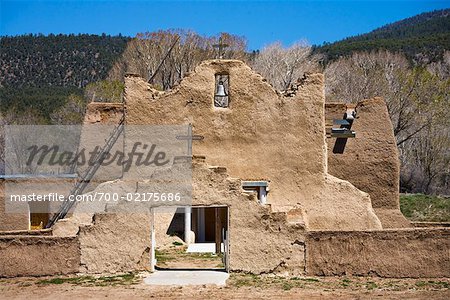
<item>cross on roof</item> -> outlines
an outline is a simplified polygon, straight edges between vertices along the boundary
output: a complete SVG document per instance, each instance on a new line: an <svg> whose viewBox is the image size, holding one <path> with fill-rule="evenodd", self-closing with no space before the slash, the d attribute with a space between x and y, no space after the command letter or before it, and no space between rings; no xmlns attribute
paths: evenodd
<svg viewBox="0 0 450 300"><path fill-rule="evenodd" d="M224 43L223 42L223 38L221 37L219 38L219 42L218 44L214 44L213 46L214 48L218 48L218 58L221 59L223 58L223 49L227 47L229 47L229 45Z"/></svg>
<svg viewBox="0 0 450 300"><path fill-rule="evenodd" d="M204 138L204 136L198 135L193 135L192 126L192 124L189 124L188 127L188 134L185 136L177 136L175 137L179 140L187 140L188 142L188 156L192 156L192 142L195 140L203 140Z"/></svg>

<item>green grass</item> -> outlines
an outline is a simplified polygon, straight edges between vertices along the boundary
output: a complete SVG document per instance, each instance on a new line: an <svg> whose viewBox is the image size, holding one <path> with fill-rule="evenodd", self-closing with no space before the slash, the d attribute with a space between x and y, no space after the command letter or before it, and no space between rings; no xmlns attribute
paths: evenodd
<svg viewBox="0 0 450 300"><path fill-rule="evenodd" d="M412 221L435 222L450 222L450 199L436 196L432 196L420 194L401 194L400 197L400 206L401 210L405 217Z"/></svg>
<svg viewBox="0 0 450 300"><path fill-rule="evenodd" d="M368 290L372 290L378 288L378 285L374 282L370 281L367 281L366 286L366 287Z"/></svg>
<svg viewBox="0 0 450 300"><path fill-rule="evenodd" d="M163 263L172 260L176 259L175 258L164 252L157 249L155 249L155 257L159 263Z"/></svg>
<svg viewBox="0 0 450 300"><path fill-rule="evenodd" d="M419 289L424 290L441 290L450 288L450 282L447 280L441 280L443 281L399 279L395 280L375 278L355 277L348 278L330 277L322 277L318 278L308 277L290 277L272 276L258 275L243 273L232 273L228 282L229 286L240 288L245 287L255 287L263 289L273 288L286 291L294 289L308 289L330 291L342 289L351 290L369 291L382 290L398 291L407 290L415 290Z"/></svg>
<svg viewBox="0 0 450 300"><path fill-rule="evenodd" d="M138 277L133 273L128 273L124 274L111 276L103 276L99 277L89 276L65 277L59 277L41 280L40 280L35 283L42 285L58 284L62 284L66 283L78 285L99 286L104 286L127 285L136 284L138 281Z"/></svg>
<svg viewBox="0 0 450 300"><path fill-rule="evenodd" d="M437 288L441 287L442 288L448 289L450 288L450 284L448 282L442 281L433 281L429 280L431 281L418 281L414 284L418 287L432 287Z"/></svg>
<svg viewBox="0 0 450 300"><path fill-rule="evenodd" d="M179 262L182 266L183 262L204 261L217 261L215 268L224 268L222 261L223 254L207 253L187 253L186 251L187 247L183 244L179 245L175 245L175 244L168 249L155 249L155 257L157 261L158 266L162 267L169 266L169 262L173 267L173 264Z"/></svg>
<svg viewBox="0 0 450 300"><path fill-rule="evenodd" d="M292 280L299 280L309 282L319 282L319 279L315 278L303 278L297 277L293 277L289 279Z"/></svg>

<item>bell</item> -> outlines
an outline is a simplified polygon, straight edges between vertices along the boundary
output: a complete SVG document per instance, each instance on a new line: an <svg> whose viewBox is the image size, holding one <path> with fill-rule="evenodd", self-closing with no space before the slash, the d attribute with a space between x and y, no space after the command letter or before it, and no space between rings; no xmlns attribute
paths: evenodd
<svg viewBox="0 0 450 300"><path fill-rule="evenodd" d="M356 116L356 111L354 109L348 108L344 116L344 119L349 120L354 120Z"/></svg>
<svg viewBox="0 0 450 300"><path fill-rule="evenodd" d="M218 85L217 92L215 96L222 96L220 97L226 96L226 95L223 83L221 80Z"/></svg>

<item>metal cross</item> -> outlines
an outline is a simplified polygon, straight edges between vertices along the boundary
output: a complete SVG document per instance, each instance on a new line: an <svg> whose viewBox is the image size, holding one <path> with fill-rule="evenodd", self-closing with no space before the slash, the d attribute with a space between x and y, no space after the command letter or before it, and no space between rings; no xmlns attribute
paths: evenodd
<svg viewBox="0 0 450 300"><path fill-rule="evenodd" d="M223 58L223 54L222 52L224 48L229 47L229 45L224 43L223 44L223 40L221 36L219 39L219 43L218 44L214 44L213 46L214 48L218 48L218 58L221 59Z"/></svg>
<svg viewBox="0 0 450 300"><path fill-rule="evenodd" d="M192 156L192 142L195 140L203 140L204 138L204 136L198 135L193 135L192 126L192 124L189 124L188 127L188 134L185 136L177 136L175 137L179 140L187 140L188 142L188 156Z"/></svg>

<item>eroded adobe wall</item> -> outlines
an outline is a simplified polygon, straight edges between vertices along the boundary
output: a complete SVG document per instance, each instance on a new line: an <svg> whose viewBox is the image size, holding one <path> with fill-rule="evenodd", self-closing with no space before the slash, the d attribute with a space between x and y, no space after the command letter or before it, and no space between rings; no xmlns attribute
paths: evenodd
<svg viewBox="0 0 450 300"><path fill-rule="evenodd" d="M203 141L194 142L193 149L194 155L206 155L209 164L227 166L231 175L245 179L270 179L273 183L270 198L273 205L295 204L299 194L307 194L308 182L316 181L318 185L323 178L325 159L323 136L314 133L323 130L322 121L323 112L322 93L323 78L321 74L312 75L305 80L302 90L301 96L286 98L280 97L270 85L241 61L208 61L200 65L192 75L184 79L179 87L171 92L155 97L150 87L142 78L131 76L126 77L126 124L193 124L195 134L205 136ZM214 74L226 71L230 76L230 109L213 108L213 102L215 87ZM301 189L293 188L296 184L300 185Z"/></svg>
<svg viewBox="0 0 450 300"><path fill-rule="evenodd" d="M80 272L87 273L109 273L126 272L148 270L150 266L151 234L151 228L152 216L148 211L142 210L125 211L125 209L117 210L116 205L128 205L123 201L113 202L97 201L78 206L71 217L57 222L54 227L54 235L63 236L75 236L79 239L80 255ZM135 192L135 183L129 183L119 180L102 183L91 193L103 193L116 194L120 197L125 196L127 192Z"/></svg>
<svg viewBox="0 0 450 300"><path fill-rule="evenodd" d="M245 194L241 188L241 180L229 177L225 168L221 167L210 167L200 158L193 161L193 169L193 205L215 205L219 206L226 205L229 209L230 269L234 271L241 271L255 273L283 273L287 272L294 275L300 275L304 273L304 237L305 231L304 224L293 221L289 223L287 214L281 212L277 213L271 211L270 206L261 206L253 194Z"/></svg>
<svg viewBox="0 0 450 300"><path fill-rule="evenodd" d="M150 231L151 217L149 214L131 213L125 213L112 214L108 213L95 215L92 225L81 227L79 234L81 261L81 266L80 271L86 273L111 273L126 272L150 270L151 233Z"/></svg>
<svg viewBox="0 0 450 300"><path fill-rule="evenodd" d="M0 232L3 231L24 230L28 230L30 225L29 214L27 213L10 213L6 212L5 201L6 201L5 196L5 181L2 179L0 179Z"/></svg>
<svg viewBox="0 0 450 300"><path fill-rule="evenodd" d="M422 228L420 229L409 229L357 232L311 232L307 234L306 243L306 274L313 276L326 276L345 275L395 277L450 277L450 229L438 229Z"/></svg>
<svg viewBox="0 0 450 300"><path fill-rule="evenodd" d="M307 227L314 229L355 229L381 229L380 222L372 210L369 197L351 185L326 174L326 145L324 133L324 103L323 74L309 74L297 84L297 91L288 97L279 94L257 74L241 61L229 60L215 60L204 62L173 91L161 94L154 90L142 78L130 75L125 78L125 108L127 124L193 124L195 134L204 136L204 140L194 142L193 149L194 155L205 155L210 165L226 166L231 176L249 180L270 180L268 200L275 210L286 211L297 205ZM213 102L215 87L215 73L229 73L229 87L230 107L226 109L214 107Z"/></svg>
<svg viewBox="0 0 450 300"><path fill-rule="evenodd" d="M80 261L80 251L77 237L62 237L40 236L17 236L5 235L0 237L0 277L31 276L57 275L75 273L79 271Z"/></svg>
<svg viewBox="0 0 450 300"><path fill-rule="evenodd" d="M399 163L397 146L386 105L382 98L375 98L359 102L356 107L357 116L352 125L352 130L356 131L356 138L348 138L343 153L333 153L337 138L327 138L328 150L328 172L337 177L349 181L359 189L368 193L372 201L372 205L384 228L412 227L410 223L401 213L399 207ZM325 103L325 117L329 123L334 119L342 119L346 109L346 103Z"/></svg>
<svg viewBox="0 0 450 300"><path fill-rule="evenodd" d="M118 273L150 270L151 242L151 215L143 213L121 213L102 213L92 214L82 213L82 217L75 215L67 219L61 220L55 226L55 232L47 230L37 232L12 232L0 233L0 277L35 276L55 275L77 273L97 274L102 273ZM120 189L121 183L115 182L102 185L107 190L111 190L111 184ZM105 192L100 185L97 190Z"/></svg>
<svg viewBox="0 0 450 300"><path fill-rule="evenodd" d="M123 103L112 103L90 102L87 107L84 122L84 124L103 124L107 125L114 124L118 124L123 115Z"/></svg>

